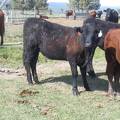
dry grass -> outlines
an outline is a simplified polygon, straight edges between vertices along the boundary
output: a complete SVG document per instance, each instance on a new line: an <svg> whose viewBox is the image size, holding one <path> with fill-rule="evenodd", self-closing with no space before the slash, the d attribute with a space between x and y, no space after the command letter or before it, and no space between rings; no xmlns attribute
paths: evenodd
<svg viewBox="0 0 120 120"><path fill-rule="evenodd" d="M48 21L59 24L72 27L77 26L81 26L83 22L84 19L83 18L75 20L71 19L60 18L54 19L50 18L52 19L48 19Z"/></svg>

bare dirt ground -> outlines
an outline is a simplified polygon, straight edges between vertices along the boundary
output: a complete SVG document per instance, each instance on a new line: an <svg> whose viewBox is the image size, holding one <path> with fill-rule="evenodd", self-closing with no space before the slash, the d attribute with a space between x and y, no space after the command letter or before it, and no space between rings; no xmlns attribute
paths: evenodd
<svg viewBox="0 0 120 120"><path fill-rule="evenodd" d="M52 19L48 19L48 21L59 24L66 26L74 27L77 26L81 26L83 22L84 19L82 18L76 19L78 20L73 20L72 18L70 19L60 18L56 19L50 18Z"/></svg>

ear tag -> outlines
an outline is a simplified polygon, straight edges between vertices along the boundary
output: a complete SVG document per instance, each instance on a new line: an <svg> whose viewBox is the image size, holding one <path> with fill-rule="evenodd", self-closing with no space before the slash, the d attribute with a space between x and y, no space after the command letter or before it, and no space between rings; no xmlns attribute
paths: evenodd
<svg viewBox="0 0 120 120"><path fill-rule="evenodd" d="M102 37L103 34L101 30L100 31L98 35L98 37Z"/></svg>

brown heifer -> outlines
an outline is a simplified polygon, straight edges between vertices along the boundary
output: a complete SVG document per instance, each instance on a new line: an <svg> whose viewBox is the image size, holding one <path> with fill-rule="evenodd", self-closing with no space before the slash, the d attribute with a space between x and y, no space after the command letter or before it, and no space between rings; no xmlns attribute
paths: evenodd
<svg viewBox="0 0 120 120"><path fill-rule="evenodd" d="M66 18L69 18L69 16L73 16L73 10L67 10L66 13Z"/></svg>
<svg viewBox="0 0 120 120"><path fill-rule="evenodd" d="M0 44L3 45L3 38L5 29L4 24L4 14L2 10L0 10L0 31L1 39L1 43Z"/></svg>
<svg viewBox="0 0 120 120"><path fill-rule="evenodd" d="M119 82L120 74L120 29L113 29L115 30L110 30L105 37L104 45L105 51L105 53L107 64L106 72L108 76L109 84L108 89L108 93L109 95L113 95L113 92L115 92L115 95L119 94L120 90ZM114 77L114 82L113 80Z"/></svg>

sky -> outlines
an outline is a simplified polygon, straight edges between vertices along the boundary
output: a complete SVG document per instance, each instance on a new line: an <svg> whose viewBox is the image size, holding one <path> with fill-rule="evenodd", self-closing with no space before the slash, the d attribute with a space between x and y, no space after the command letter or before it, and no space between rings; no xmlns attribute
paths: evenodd
<svg viewBox="0 0 120 120"><path fill-rule="evenodd" d="M112 7L112 6L114 7L118 6L116 7L120 6L120 0L100 0L101 6L105 6ZM68 3L69 0L48 0L48 2L63 2Z"/></svg>
<svg viewBox="0 0 120 120"><path fill-rule="evenodd" d="M62 2L69 3L69 0L48 0L48 2Z"/></svg>
<svg viewBox="0 0 120 120"><path fill-rule="evenodd" d="M113 7L117 6L118 7L119 6L120 8L120 0L100 0L101 6L113 6Z"/></svg>

